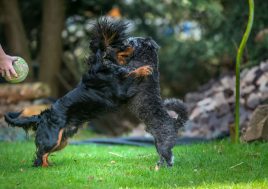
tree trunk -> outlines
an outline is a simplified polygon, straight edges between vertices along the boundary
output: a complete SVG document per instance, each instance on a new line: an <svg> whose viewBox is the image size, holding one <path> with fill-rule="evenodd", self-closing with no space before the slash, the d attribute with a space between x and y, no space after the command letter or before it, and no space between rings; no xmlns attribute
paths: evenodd
<svg viewBox="0 0 268 189"><path fill-rule="evenodd" d="M15 55L23 57L27 62L29 65L29 74L27 78L27 80L31 80L32 76L32 64L30 56L30 51L28 46L28 42L24 28L21 18L21 17L17 0L0 0L1 12L0 14L2 14L3 18L4 25L6 38L7 39L8 47L9 48L8 53L10 53L10 55Z"/></svg>
<svg viewBox="0 0 268 189"><path fill-rule="evenodd" d="M49 84L52 90L52 96L56 97L58 93L58 84L59 84L58 80L57 75L60 71L61 62L62 48L62 43L61 34L64 24L65 0L43 0L43 14L42 25L41 48L40 73L39 77L41 81Z"/></svg>

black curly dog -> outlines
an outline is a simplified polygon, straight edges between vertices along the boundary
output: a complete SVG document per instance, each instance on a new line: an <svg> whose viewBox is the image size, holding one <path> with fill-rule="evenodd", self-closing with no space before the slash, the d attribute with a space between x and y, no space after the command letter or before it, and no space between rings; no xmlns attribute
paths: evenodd
<svg viewBox="0 0 268 189"><path fill-rule="evenodd" d="M180 100L173 99L162 101L160 94L158 64L157 52L158 48L157 44L150 38L126 38L125 32L126 26L123 22L112 22L105 20L100 20L93 29L96 34L91 42L90 47L93 53L89 60L91 67L83 77L81 81L77 87L55 102L50 109L43 112L39 115L30 117L19 117L20 113L6 113L5 120L13 126L20 126L27 130L31 128L36 131L36 136L35 141L37 149L36 156L34 163L35 166L48 166L48 155L53 152L62 149L67 143L67 139L77 132L80 125L85 122L97 118L107 112L114 111L124 104L128 105L131 111L147 125L147 131L154 136L156 148L160 157L159 166L166 162L168 166L173 166L173 161L172 150L176 141L178 128L182 126L187 119L187 114L186 109ZM134 48L132 56L127 62L126 66L118 65L117 53L129 47ZM172 118L167 111L173 111L177 113L177 118ZM108 50L115 49L115 55L109 55ZM140 76L144 77L141 80Z"/></svg>
<svg viewBox="0 0 268 189"><path fill-rule="evenodd" d="M183 103L179 100L174 99L170 99L162 101L160 94L159 76L158 65L158 56L157 52L159 47L151 38L131 37L125 43L129 45L135 49L131 58L127 65L128 68L138 68L145 65L149 66L153 68L153 73L147 76L139 85L139 89L137 93L128 102L129 109L141 120L146 124L146 131L152 134L154 138L156 148L160 158L158 165L162 165L166 162L168 166L172 166L174 159L172 153L172 149L176 142L178 129L183 126L187 119L187 112L186 108ZM171 110L177 113L177 119L173 118L168 114L167 110Z"/></svg>

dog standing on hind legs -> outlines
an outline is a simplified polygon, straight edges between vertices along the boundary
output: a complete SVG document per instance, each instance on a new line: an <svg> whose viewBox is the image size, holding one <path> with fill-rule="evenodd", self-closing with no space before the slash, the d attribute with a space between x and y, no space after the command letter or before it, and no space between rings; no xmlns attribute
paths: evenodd
<svg viewBox="0 0 268 189"><path fill-rule="evenodd" d="M157 53L159 46L150 38L132 37L128 39L126 43L135 49L131 58L126 67L137 68L147 66L153 67L153 73L147 76L145 80L138 85L139 90L135 96L129 100L128 104L130 111L134 113L139 119L145 123L146 127L146 131L150 133L154 137L156 149L158 153L160 158L157 164L158 166L162 166L165 162L169 167L173 165L174 159L172 152L172 148L175 146L177 138L177 133L179 128L182 127L187 120L187 112L186 108L183 103L179 100L175 99L169 99L162 101L160 94L159 76L158 65L158 57ZM177 113L177 119L173 118L168 114L167 110L171 110Z"/></svg>

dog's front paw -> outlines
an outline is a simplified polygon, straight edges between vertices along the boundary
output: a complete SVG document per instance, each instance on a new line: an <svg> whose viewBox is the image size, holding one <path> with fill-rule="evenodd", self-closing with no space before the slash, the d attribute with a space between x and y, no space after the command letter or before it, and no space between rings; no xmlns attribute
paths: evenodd
<svg viewBox="0 0 268 189"><path fill-rule="evenodd" d="M36 167L40 167L40 166L44 167L48 167L49 166L48 157L49 154L47 153L43 155L41 155L43 156L35 159L34 162L33 166Z"/></svg>
<svg viewBox="0 0 268 189"><path fill-rule="evenodd" d="M137 78L138 77L146 77L152 74L153 72L153 68L150 66L144 66L140 67L129 73L128 76L133 76Z"/></svg>
<svg viewBox="0 0 268 189"><path fill-rule="evenodd" d="M33 166L36 167L42 166L42 159L37 158L37 159L34 160Z"/></svg>

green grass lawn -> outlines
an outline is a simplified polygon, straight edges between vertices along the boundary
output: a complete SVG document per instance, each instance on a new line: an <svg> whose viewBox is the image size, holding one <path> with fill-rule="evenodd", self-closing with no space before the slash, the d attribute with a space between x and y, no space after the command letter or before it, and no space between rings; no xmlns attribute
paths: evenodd
<svg viewBox="0 0 268 189"><path fill-rule="evenodd" d="M174 151L175 157L175 165L172 169L165 168L155 171L154 165L157 160L157 156L154 147L148 147L105 146L89 145L76 146L70 145L64 150L55 154L50 157L50 162L53 162L53 166L46 168L36 168L31 166L35 148L33 142L4 142L0 143L0 188L107 188L208 188L239 188L243 189L260 188L268 188L268 143L242 144L233 145L227 141L209 143L175 147Z"/></svg>

